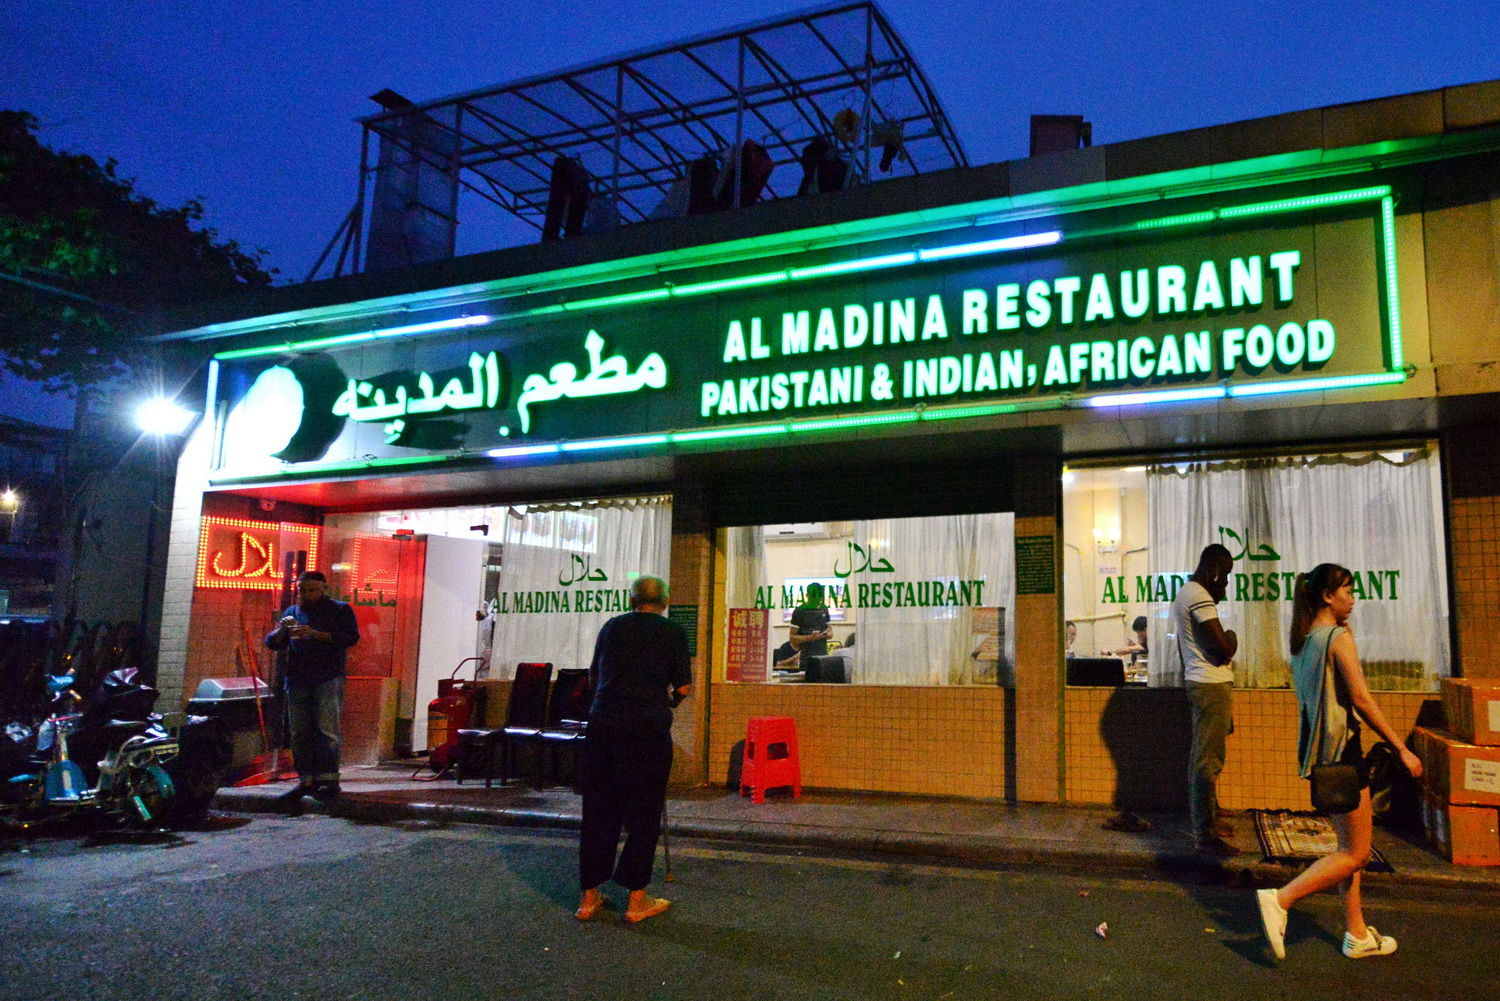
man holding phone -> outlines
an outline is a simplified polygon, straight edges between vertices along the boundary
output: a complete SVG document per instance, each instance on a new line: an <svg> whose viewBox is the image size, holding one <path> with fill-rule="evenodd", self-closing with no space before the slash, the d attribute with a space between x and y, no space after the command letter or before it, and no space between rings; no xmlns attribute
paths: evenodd
<svg viewBox="0 0 1500 1001"><path fill-rule="evenodd" d="M314 570L299 575L299 601L284 611L276 629L266 636L265 645L273 651L285 651L283 672L289 734L294 763L299 776L299 786L285 795L293 801L308 794L327 801L340 793L340 760L341 720L347 649L359 641L358 625L350 605L328 597L326 575Z"/></svg>
<svg viewBox="0 0 1500 1001"><path fill-rule="evenodd" d="M1192 728L1189 770L1189 805L1195 849L1203 854L1225 857L1237 854L1237 849L1224 838L1233 830L1220 816L1217 798L1217 781L1226 761L1227 737L1232 731L1233 660L1239 646L1236 633L1223 627L1216 607L1225 597L1234 559L1226 547L1215 543L1203 549L1194 575L1180 588L1173 603L1169 625L1176 642L1176 652L1183 669Z"/></svg>

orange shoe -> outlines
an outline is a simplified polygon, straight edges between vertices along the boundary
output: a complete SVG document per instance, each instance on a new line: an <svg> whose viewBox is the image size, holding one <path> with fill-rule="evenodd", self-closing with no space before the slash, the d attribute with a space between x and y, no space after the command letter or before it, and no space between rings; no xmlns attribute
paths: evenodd
<svg viewBox="0 0 1500 1001"><path fill-rule="evenodd" d="M606 899L596 890L589 893L585 893L574 915L578 921L587 921L596 916L606 905Z"/></svg>
<svg viewBox="0 0 1500 1001"><path fill-rule="evenodd" d="M671 903L668 899L645 897L637 907L636 901L632 901L624 916L625 921L632 923L639 922L663 913L671 907Z"/></svg>

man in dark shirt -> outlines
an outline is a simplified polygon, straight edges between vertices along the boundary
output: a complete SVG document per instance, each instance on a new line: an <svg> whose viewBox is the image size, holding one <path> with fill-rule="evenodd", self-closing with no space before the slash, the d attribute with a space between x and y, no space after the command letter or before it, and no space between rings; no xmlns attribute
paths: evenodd
<svg viewBox="0 0 1500 1001"><path fill-rule="evenodd" d="M672 708L690 693L691 677L687 639L681 627L664 616L669 600L667 584L657 577L643 576L631 588L631 612L606 621L597 638L590 671L594 694L583 751L583 809L579 856L580 883L583 893L575 916L582 921L593 917L605 906L600 886L611 877L629 891L625 920L636 922L664 912L671 902L648 896L645 891L651 876L673 753L671 737ZM616 861L616 852L622 828L627 840Z"/></svg>
<svg viewBox="0 0 1500 1001"><path fill-rule="evenodd" d="M284 690L291 747L300 785L285 795L291 801L307 793L326 800L339 794L341 719L347 649L360 639L355 615L348 604L328 597L326 576L319 571L307 571L299 577L299 601L285 610L276 629L267 635L265 645L272 650L284 652Z"/></svg>
<svg viewBox="0 0 1500 1001"><path fill-rule="evenodd" d="M828 641L832 636L830 625L830 613L824 601L824 586L815 581L807 586L804 600L792 613L790 620L792 631L791 643L799 649L801 663L805 666L812 657L827 655Z"/></svg>

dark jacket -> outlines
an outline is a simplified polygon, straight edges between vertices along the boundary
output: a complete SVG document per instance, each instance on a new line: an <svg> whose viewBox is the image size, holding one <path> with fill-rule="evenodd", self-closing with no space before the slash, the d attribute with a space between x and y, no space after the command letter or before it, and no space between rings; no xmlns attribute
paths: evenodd
<svg viewBox="0 0 1500 1001"><path fill-rule="evenodd" d="M686 634L678 624L656 613L631 612L609 619L599 632L589 674L595 693L590 716L623 725L640 725L663 730L671 725L668 687L679 688L692 683Z"/></svg>
<svg viewBox="0 0 1500 1001"><path fill-rule="evenodd" d="M347 648L356 644L360 638L356 618L349 604L326 597L305 608L297 603L283 611L278 619L290 616L316 630L330 634L331 643L312 639L294 639L278 626L266 636L265 645L274 651L286 650L285 675L288 686L309 687L345 675Z"/></svg>

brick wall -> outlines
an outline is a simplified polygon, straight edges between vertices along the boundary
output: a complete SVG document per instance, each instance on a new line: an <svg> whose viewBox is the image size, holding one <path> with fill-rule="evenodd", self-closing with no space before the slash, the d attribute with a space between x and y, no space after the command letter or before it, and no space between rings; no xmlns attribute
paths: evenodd
<svg viewBox="0 0 1500 1001"><path fill-rule="evenodd" d="M1185 809L1189 717L1182 689L1148 689L1068 688L1066 696L1066 748L1067 800L1082 803L1116 803L1123 807ZM1219 799L1225 809L1311 809L1306 781L1297 776L1298 702L1290 690L1241 690L1234 692L1234 733L1229 736L1226 767L1220 778ZM1389 693L1374 696L1391 724L1400 734L1410 733L1423 700L1435 697L1433 693Z"/></svg>
<svg viewBox="0 0 1500 1001"><path fill-rule="evenodd" d="M716 683L711 696L709 780L717 784L727 783L732 749L744 738L747 718L757 715L791 716L796 722L804 787L993 799L1006 797L1006 702L1011 693L997 687L934 687L736 684Z"/></svg>

